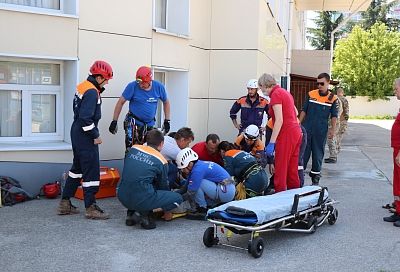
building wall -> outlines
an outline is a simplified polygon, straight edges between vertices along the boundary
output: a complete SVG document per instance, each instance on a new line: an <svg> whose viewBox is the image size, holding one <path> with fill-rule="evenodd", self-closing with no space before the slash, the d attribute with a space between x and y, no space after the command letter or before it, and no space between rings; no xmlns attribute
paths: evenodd
<svg viewBox="0 0 400 272"><path fill-rule="evenodd" d="M329 73L330 63L330 50L292 50L292 58L291 73L305 76L314 77L323 72Z"/></svg>
<svg viewBox="0 0 400 272"><path fill-rule="evenodd" d="M118 120L119 132L112 136L108 131L115 105L126 85L134 79L136 70L140 65L151 65L155 70L168 73L167 85L172 108L171 119L173 130L186 125L193 129L197 141L204 141L208 133L218 133L222 139L233 140L237 133L229 117L229 110L235 99L247 94L246 83L250 78L257 78L265 72L275 75L278 79L285 74L285 59L287 55L287 38L278 27L288 10L273 9L280 14L272 14L266 1L232 0L190 0L190 25L189 37L153 30L153 1L133 0L123 2L123 6L104 0L76 1L78 5L76 16L54 16L5 10L0 9L0 34L9 42L0 44L0 60L2 55L50 57L63 60L66 80L63 92L63 101L65 110L64 131L64 142L53 149L41 150L40 146L32 146L28 149L16 151L0 142L0 160L8 163L0 163L0 172L13 176L7 169L15 169L23 167L29 161L29 167L35 167L35 174L39 172L36 167L46 167L52 163L62 165L63 170L72 158L69 134L69 129L72 122L71 102L74 94L74 86L87 77L90 66L95 59L103 59L110 63L114 70L114 77L106 87L106 91L102 95L102 117L99 127L103 143L100 147L100 155L104 165L114 162L121 162L124 154L124 142L123 119L127 110L127 102ZM60 168L54 167L44 179L38 178L37 184L59 177ZM24 183L31 183L25 176L17 175ZM12 24L15 28L5 27Z"/></svg>

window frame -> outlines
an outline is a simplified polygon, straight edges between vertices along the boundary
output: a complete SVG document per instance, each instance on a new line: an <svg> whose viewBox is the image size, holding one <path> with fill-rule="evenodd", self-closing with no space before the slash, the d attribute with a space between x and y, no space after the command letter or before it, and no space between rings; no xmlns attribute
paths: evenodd
<svg viewBox="0 0 400 272"><path fill-rule="evenodd" d="M31 63L38 63L55 64L60 65L60 85L42 85L10 84L0 84L0 91L21 91L22 103L21 126L21 136L16 137L14 136L0 136L0 143L20 142L53 141L64 141L64 107L63 103L64 91L64 69L62 61L35 59L12 58L0 57L0 61ZM37 94L56 94L55 112L56 132L52 133L36 133L32 132L32 95Z"/></svg>
<svg viewBox="0 0 400 272"><path fill-rule="evenodd" d="M166 1L165 22L166 26L165 29L156 25L156 0L153 0L153 30L158 33L174 36L186 39L189 39L190 33L190 0L182 0L188 2L187 13L187 22L180 22L187 24L187 29L186 33L174 31L170 29L169 28L170 24L169 19L169 8L170 10L169 4L170 0L164 0Z"/></svg>
<svg viewBox="0 0 400 272"><path fill-rule="evenodd" d="M5 3L0 3L0 10L7 10L12 11L29 13L46 15L55 16L75 18L78 18L78 7L79 5L78 0L60 0L60 9L52 9L36 7L26 5L22 5Z"/></svg>

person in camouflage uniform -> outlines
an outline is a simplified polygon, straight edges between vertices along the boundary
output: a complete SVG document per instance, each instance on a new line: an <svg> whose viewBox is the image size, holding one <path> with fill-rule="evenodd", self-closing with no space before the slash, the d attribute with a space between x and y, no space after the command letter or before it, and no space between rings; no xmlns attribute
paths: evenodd
<svg viewBox="0 0 400 272"><path fill-rule="evenodd" d="M329 157L324 160L325 163L336 163L337 161L338 147L338 139L339 131L341 124L340 124L342 113L343 115L343 106L342 102L339 98L338 101L338 107L339 105L338 114L338 118L336 124L334 135L332 138L327 137L327 142L329 150ZM329 128L331 128L331 123L329 119ZM337 93L338 91L340 89L337 89Z"/></svg>
<svg viewBox="0 0 400 272"><path fill-rule="evenodd" d="M339 153L340 152L341 142L344 134L348 127L349 111L349 103L345 96L344 95L344 91L342 88L338 88L337 93L338 98L341 102L343 110L342 113L339 118L340 122L338 133L336 139L336 145L337 153Z"/></svg>

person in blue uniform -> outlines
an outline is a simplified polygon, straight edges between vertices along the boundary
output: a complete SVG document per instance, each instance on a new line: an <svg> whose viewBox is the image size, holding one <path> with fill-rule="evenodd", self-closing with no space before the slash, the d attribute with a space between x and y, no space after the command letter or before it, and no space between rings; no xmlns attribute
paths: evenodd
<svg viewBox="0 0 400 272"><path fill-rule="evenodd" d="M313 185L318 185L321 175L321 168L325 147L327 137L332 138L335 132L339 106L337 101L338 97L329 90L330 76L326 73L321 73L317 78L318 89L310 91L307 95L299 118L307 133L307 144L304 155L304 169L306 167L311 155L312 157L312 166L310 171L310 175ZM331 126L328 132L328 123L329 117L331 120Z"/></svg>
<svg viewBox="0 0 400 272"><path fill-rule="evenodd" d="M268 178L267 174L257 161L257 159L249 153L247 152L235 149L234 145L226 141L222 141L217 148L219 149L224 162L224 167L230 175L235 177L237 183L244 185L245 194L245 198L251 198L251 197L263 195L264 190L268 187ZM237 195L235 199L243 199ZM238 186L236 186L236 190L238 191Z"/></svg>
<svg viewBox="0 0 400 272"><path fill-rule="evenodd" d="M101 117L101 94L104 90L104 87L113 76L113 71L111 65L104 61L95 61L90 70L91 75L84 81L77 86L73 104L74 120L71 127L71 138L73 153L73 164L69 172L58 209L58 215L74 214L79 213L78 209L70 203L70 198L74 196L76 191L82 180L82 184L84 195L84 200L86 211L85 218L92 219L108 219L109 215L99 208L96 202L95 195L98 191L100 183L100 173L99 152L98 145L102 143L99 132L98 123Z"/></svg>
<svg viewBox="0 0 400 272"><path fill-rule="evenodd" d="M150 67L142 66L136 71L136 80L128 84L115 106L114 110L113 119L109 127L109 131L113 134L116 134L118 129L117 122L123 106L126 101L129 101L129 110L124 120L125 142L126 152L133 144L143 144L146 133L154 128L158 102L160 100L162 101L165 119L164 118L163 129L166 135L170 129L170 105L164 85L157 81L152 79L152 72Z"/></svg>
<svg viewBox="0 0 400 272"><path fill-rule="evenodd" d="M160 154L164 141L164 137L161 131L155 129L148 132L146 136L146 141L147 145L134 145L129 151L125 157L122 177L117 189L117 196L122 205L128 209L127 218L127 225L133 225L140 222L143 229L152 229L157 228L152 216L153 210L161 210L165 212L169 212L180 205L183 200L180 194L169 190L168 175L168 161Z"/></svg>
<svg viewBox="0 0 400 272"><path fill-rule="evenodd" d="M198 213L205 215L208 206L212 206L221 203L229 202L234 199L235 193L235 188L234 181L226 170L221 166L215 162L203 161L199 160L198 154L190 148L184 148L178 154L176 160L177 166L182 172L184 176L187 176L188 183L187 198L191 204L192 208L196 208Z"/></svg>

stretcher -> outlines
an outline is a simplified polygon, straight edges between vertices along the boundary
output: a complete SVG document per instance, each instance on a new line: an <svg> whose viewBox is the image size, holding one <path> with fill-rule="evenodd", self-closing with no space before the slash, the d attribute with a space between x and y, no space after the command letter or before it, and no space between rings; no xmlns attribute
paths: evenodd
<svg viewBox="0 0 400 272"><path fill-rule="evenodd" d="M206 229L203 236L203 242L206 247L211 247L215 245L220 245L247 250L253 257L258 258L262 255L265 245L264 239L259 234L263 232L276 231L296 232L305 233L314 233L318 227L326 221L331 225L335 224L339 213L333 204L339 203L329 198L327 187L313 186L306 186L302 188L289 190L266 196L261 196L243 200L229 202L208 211L206 219L214 225ZM221 242L218 235L230 233L242 235L250 233L250 238L247 248L235 246Z"/></svg>

